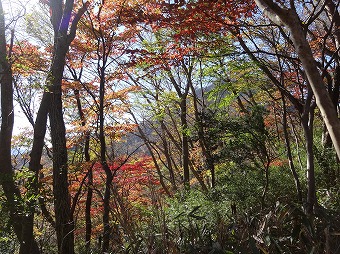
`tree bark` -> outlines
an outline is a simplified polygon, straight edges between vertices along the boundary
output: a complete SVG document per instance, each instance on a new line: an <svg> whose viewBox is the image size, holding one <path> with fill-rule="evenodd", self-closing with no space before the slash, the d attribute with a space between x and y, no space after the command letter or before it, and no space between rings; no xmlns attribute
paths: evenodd
<svg viewBox="0 0 340 254"><path fill-rule="evenodd" d="M66 144L66 134L65 125L63 117L61 84L63 72L65 64L65 58L68 46L64 44L61 36L55 38L54 59L51 68L49 77L47 79L47 83L51 99L51 103L49 109L49 116L51 132L51 136L53 151L53 184L54 204L54 208L56 220L56 226L58 246L59 252L64 254L74 254L74 237L73 233L74 229L74 224L70 209L71 205L70 197L68 189L68 158Z"/></svg>
<svg viewBox="0 0 340 254"><path fill-rule="evenodd" d="M66 144L66 136L65 125L63 117L62 92L61 88L66 55L70 44L75 37L76 33L77 25L81 17L87 8L87 2L78 11L71 22L72 13L74 4L74 0L66 0L65 2L60 0L50 0L49 4L51 12L51 21L54 31L54 39L53 58L49 73L46 81L47 91L50 95L50 101L49 114L53 152L53 182L54 208L56 220L56 228L58 247L59 253L66 254L74 254L74 225L73 216L71 212L71 206L70 195L68 189L68 160Z"/></svg>
<svg viewBox="0 0 340 254"><path fill-rule="evenodd" d="M165 124L163 120L160 120L161 130L161 139L164 149L164 154L167 162L167 166L169 173L170 181L172 185L173 190L176 191L177 189L175 178L174 170L173 169L171 159L170 151L168 143L168 141L166 138L166 128Z"/></svg>
<svg viewBox="0 0 340 254"><path fill-rule="evenodd" d="M198 98L196 94L195 88L191 85L191 90L193 97L194 113L195 117L195 121L197 125L197 131L198 139L201 149L203 157L204 156L206 167L210 172L211 174L211 187L215 189L215 181L216 183L215 174L215 168L214 159L210 148L205 136L204 131L204 125L202 121L202 117L200 115L198 103ZM202 98L204 100L203 95Z"/></svg>
<svg viewBox="0 0 340 254"><path fill-rule="evenodd" d="M92 228L91 213L91 209L93 193L92 184L93 186L93 175L92 168L91 168L88 176L87 189L86 205L85 210L85 221L86 225L85 238L85 249L87 254L91 253L91 242Z"/></svg>
<svg viewBox="0 0 340 254"><path fill-rule="evenodd" d="M105 188L103 202L103 236L102 253L109 251L110 243L111 232L110 219L110 209L111 189L113 178L113 174L107 162L106 157L106 144L104 126L105 125L104 120L105 119L104 112L105 87L105 70L104 66L106 65L106 55L105 57L106 52L103 52L103 57L102 55L103 60L102 67L98 67L98 72L100 77L99 102L99 131L100 153L100 161L103 169L106 175Z"/></svg>

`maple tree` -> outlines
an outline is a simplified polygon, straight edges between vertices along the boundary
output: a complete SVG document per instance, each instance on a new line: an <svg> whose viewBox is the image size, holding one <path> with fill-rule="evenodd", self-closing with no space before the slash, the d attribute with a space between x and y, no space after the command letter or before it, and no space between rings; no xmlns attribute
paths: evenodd
<svg viewBox="0 0 340 254"><path fill-rule="evenodd" d="M117 8L113 2L102 2L98 9L92 7L86 14L86 20L80 28L80 35L72 45L72 49L68 55L69 61L68 67L71 77L74 82L64 82L64 90L67 91L73 89L77 97L78 109L79 112L79 93L88 94L93 101L93 105L88 108L86 118L86 126L85 123L85 116L81 114L82 127L88 128L87 133L92 132L91 127L98 125L94 131L98 137L98 158L106 174L105 189L103 196L103 225L102 251L104 252L108 250L113 231L110 221L110 203L112 192L115 192L114 175L109 166L109 161L114 160L115 156L114 151L109 158L107 152L108 141L112 145L126 133L132 130L135 126L123 121L123 115L128 105L127 101L128 93L139 88L135 86L121 89L122 90L115 89L115 82L117 82L123 77L115 64L119 59L121 48L119 45L123 40L115 34L117 31L113 28L120 26L112 16L108 16L108 9L113 8L114 10L122 7L118 5ZM86 67L95 64L97 67L94 72L87 72ZM75 55L82 55L80 62L73 61ZM87 241L90 241L91 232L89 230ZM88 46L84 47L84 41ZM82 75L84 69L86 74Z"/></svg>

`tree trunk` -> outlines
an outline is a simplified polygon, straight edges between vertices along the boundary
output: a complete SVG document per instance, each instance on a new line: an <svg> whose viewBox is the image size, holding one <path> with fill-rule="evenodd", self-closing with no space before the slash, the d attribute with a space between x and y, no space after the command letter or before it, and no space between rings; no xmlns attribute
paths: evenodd
<svg viewBox="0 0 340 254"><path fill-rule="evenodd" d="M290 141L287 129L288 128L287 123L287 110L285 100L283 93L281 93L282 97L283 117L282 115L283 120L282 121L284 137L285 140L287 157L289 162L289 166L294 179L296 189L297 193L297 197L299 202L302 202L302 193L300 181L296 170L293 161L293 157L292 155Z"/></svg>
<svg viewBox="0 0 340 254"><path fill-rule="evenodd" d="M211 187L214 188L215 186L216 179L215 178L215 166L213 156L211 150L204 134L204 126L202 121L202 117L200 115L198 104L198 98L196 94L195 88L191 85L191 90L193 97L194 112L195 116L195 121L197 125L197 131L198 139L201 149L203 157L204 156L206 167L210 172L211 174Z"/></svg>
<svg viewBox="0 0 340 254"><path fill-rule="evenodd" d="M166 194L170 197L172 197L172 195L169 190L164 181L164 177L161 171L161 169L158 163L158 161L155 155L155 153L150 144L150 142L147 137L146 135L138 123L138 122L135 116L131 111L130 113L131 115L137 125L138 130L140 134L140 136L144 142L151 156L156 169L159 176L160 182L161 185ZM171 161L170 162L171 164Z"/></svg>
<svg viewBox="0 0 340 254"><path fill-rule="evenodd" d="M87 192L85 206L85 253L89 254L91 251L91 242L92 228L91 211L93 192L92 185L93 187L93 175L92 166L91 166L88 173L87 180ZM76 99L78 112L81 122L81 126L84 127L86 126L86 119L83 111L82 104L80 98L80 93L78 89L74 89L74 94ZM88 162L90 161L90 155L89 151L90 141L90 133L87 129L84 133L85 138L84 147L84 153L85 161ZM73 78L77 79L77 77Z"/></svg>
<svg viewBox="0 0 340 254"><path fill-rule="evenodd" d="M106 158L106 145L104 127L104 110L105 88L105 72L104 68L99 68L100 81L99 116L99 131L100 153L100 159L102 167L106 175L105 190L103 200L103 234L102 253L109 251L109 247L111 233L110 218L110 207L111 191L111 187L113 179L113 175L111 170L107 163ZM104 59L103 66L106 64ZM105 59L105 57L102 58Z"/></svg>
<svg viewBox="0 0 340 254"><path fill-rule="evenodd" d="M93 192L92 186L93 184L93 176L92 165L89 169L87 181L87 191L85 211L85 250L87 254L91 253L91 240L92 230L91 211ZM74 90L74 94L76 99L79 117L80 117L82 127L86 127L86 121L82 106L82 104L80 98L80 93L78 89ZM84 134L85 135L84 154L86 163L87 162L89 162L91 158L90 157L89 149L90 145L90 134L88 130L86 130Z"/></svg>
<svg viewBox="0 0 340 254"><path fill-rule="evenodd" d="M112 173L110 170L106 162L107 161L102 162L102 166L106 174L105 189L103 201L103 224L104 228L103 231L103 236L102 253L109 251L110 243L111 232L110 219L110 215L109 217L110 212L110 208L111 188L113 177Z"/></svg>
<svg viewBox="0 0 340 254"><path fill-rule="evenodd" d="M74 225L73 216L71 212L71 204L68 186L68 160L66 142L66 136L65 125L63 117L62 96L62 91L61 87L66 55L70 44L75 37L76 33L77 25L81 17L87 8L87 3L84 3L75 15L71 15L74 5L74 0L68 0L64 1L56 0L50 0L49 4L51 12L51 21L54 31L54 44L52 62L46 82L47 92L49 92L51 97L50 101L49 114L53 152L53 182L54 208L56 220L56 228L58 247L59 253L66 254L74 254ZM71 16L74 19L71 21Z"/></svg>
<svg viewBox="0 0 340 254"><path fill-rule="evenodd" d="M55 46L54 59L47 82L51 98L51 104L49 108L49 114L53 152L53 184L54 204L54 208L56 220L56 229L59 253L66 254L74 254L74 224L70 208L71 208L71 203L68 188L68 158L66 144L66 131L63 117L61 84L62 80L63 71L65 63L65 57L68 47L58 38L56 38Z"/></svg>
<svg viewBox="0 0 340 254"><path fill-rule="evenodd" d="M315 205L317 204L316 195L315 173L314 152L313 148L314 144L313 137L313 126L314 118L315 102L313 105L312 100L313 94L310 88L309 89L305 103L304 111L301 117L301 121L305 137L306 145L306 152L307 160L306 164L307 168L307 183L308 189L307 193L306 212L308 214L312 214L314 210Z"/></svg>
<svg viewBox="0 0 340 254"><path fill-rule="evenodd" d="M85 238L85 246L86 252L87 254L91 253L91 242L92 228L91 213L91 209L93 193L92 184L93 186L93 177L92 168L91 168L88 176L87 189L86 205L85 210L85 221L86 225Z"/></svg>
<svg viewBox="0 0 340 254"><path fill-rule="evenodd" d="M66 254L74 254L74 224L73 217L71 213L71 205L70 196L68 188L68 158L66 144L66 136L65 125L63 120L62 107L61 91L59 92L53 92L51 95L51 106L49 112L51 131L51 135L53 151L53 183L54 205L57 238L59 253Z"/></svg>
<svg viewBox="0 0 340 254"><path fill-rule="evenodd" d="M163 120L160 120L161 130L161 139L164 149L164 154L167 162L167 166L169 173L170 181L172 185L173 190L176 191L177 189L175 178L174 170L173 169L171 159L170 151L166 137L166 128L165 124Z"/></svg>
<svg viewBox="0 0 340 254"><path fill-rule="evenodd" d="M3 9L1 0L0 1L0 69L1 99L1 119L0 142L0 182L7 200L10 214L10 219L15 233L20 243L20 248L19 253L22 254L26 253L33 254L38 254L40 251L33 235L33 227L34 207L31 202L24 203L25 201L21 199L20 189L16 185L14 179L14 172L12 168L11 153L11 145L14 122L13 91L13 79L11 66L8 60L9 56L8 57L6 46L5 21ZM24 211L26 205L28 205L29 212L27 217ZM12 32L12 40L14 35ZM11 46L13 42L11 40Z"/></svg>
<svg viewBox="0 0 340 254"><path fill-rule="evenodd" d="M302 124L304 131L306 143L307 161L307 180L308 188L306 210L307 214L312 214L314 209L314 207L316 204L316 188L315 184L314 163L313 141L313 136L312 123L309 123L310 119L307 116L302 118Z"/></svg>
<svg viewBox="0 0 340 254"><path fill-rule="evenodd" d="M189 147L188 136L187 107L187 98L189 90L191 86L191 81L192 65L188 67L182 62L182 66L186 74L186 84L184 88L181 87L181 84L176 81L171 71L169 69L167 72L171 82L175 89L180 100L180 110L181 132L182 157L183 177L183 182L186 189L190 189L190 181L189 183L190 177L189 172L190 168L189 165L190 161L189 156Z"/></svg>
<svg viewBox="0 0 340 254"><path fill-rule="evenodd" d="M269 190L269 174L270 160L268 160L264 168L265 176L265 182L262 193L261 198L261 209L264 209L266 206L266 197Z"/></svg>
<svg viewBox="0 0 340 254"><path fill-rule="evenodd" d="M188 126L187 121L187 100L186 95L182 95L180 104L180 108L181 112L180 111L181 116L180 117L181 121L182 135L182 156L183 176L183 180L185 188L189 188L190 187L189 178L189 145L187 131Z"/></svg>

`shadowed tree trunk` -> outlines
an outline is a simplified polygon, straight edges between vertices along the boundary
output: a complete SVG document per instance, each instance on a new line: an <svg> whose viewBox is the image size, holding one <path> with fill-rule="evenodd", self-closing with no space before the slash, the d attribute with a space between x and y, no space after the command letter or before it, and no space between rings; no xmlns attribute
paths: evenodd
<svg viewBox="0 0 340 254"><path fill-rule="evenodd" d="M91 209L93 193L92 184L93 186L93 173L92 166L91 166L88 173L87 180L87 191L85 211L85 247L86 253L90 253L92 228L91 213ZM86 121L80 98L80 93L78 89L74 90L74 94L76 99L78 112L81 122L82 127L86 127ZM91 160L89 151L90 145L90 133L87 129L84 134L85 135L84 150L85 161L88 162Z"/></svg>
<svg viewBox="0 0 340 254"><path fill-rule="evenodd" d="M191 86L191 90L193 97L194 113L195 117L195 121L197 125L197 130L198 140L202 151L202 155L204 156L206 166L209 171L210 171L211 175L211 187L214 188L216 180L215 179L215 168L214 159L212 153L205 136L204 133L204 125L202 121L202 117L200 115L200 110L198 104L199 99L196 93L195 89L192 84ZM204 100L203 95L202 98Z"/></svg>
<svg viewBox="0 0 340 254"><path fill-rule="evenodd" d="M93 175L92 168L91 168L88 176L87 189L86 205L85 210L85 219L86 227L85 238L86 246L85 244L86 252L86 253L90 253L91 241L92 229L91 212L91 208L93 193L92 184L93 186Z"/></svg>
<svg viewBox="0 0 340 254"><path fill-rule="evenodd" d="M106 158L106 146L104 130L104 90L104 81L102 81L100 86L100 98L99 121L100 131L99 135L100 145L100 156L101 164L106 175L105 188L104 196L103 201L103 227L104 225L103 234L103 239L102 252L104 253L109 250L109 246L111 231L110 220L110 207L111 187L113 179L113 175L107 163Z"/></svg>
<svg viewBox="0 0 340 254"><path fill-rule="evenodd" d="M291 148L290 141L287 128L288 128L287 123L287 111L285 99L285 98L282 92L281 94L282 96L282 102L283 112L282 121L284 137L286 145L286 151L290 169L293 176L296 188L298 201L301 202L302 202L302 193L300 181L294 164L293 159Z"/></svg>
<svg viewBox="0 0 340 254"><path fill-rule="evenodd" d="M170 70L167 71L170 80L175 89L180 100L180 118L181 122L182 154L183 179L184 184L185 188L190 188L189 177L190 179L189 170L190 170L189 165L190 160L189 157L189 146L187 130L188 126L187 117L187 98L190 86L192 69L192 66L186 67L183 62L182 66L186 71L186 75L187 75L186 79L187 83L183 88L181 84L176 81Z"/></svg>
<svg viewBox="0 0 340 254"><path fill-rule="evenodd" d="M38 175L40 168L40 162L43 146L44 137L46 132L47 113L49 115L51 130L51 136L53 151L53 190L54 200L55 222L58 246L58 252L64 254L74 254L74 238L73 234L74 228L74 224L71 212L70 196L68 190L68 172L65 123L63 119L62 94L61 86L63 75L66 54L72 41L75 37L77 25L81 17L87 8L87 4L84 4L79 10L70 24L74 1L70 0L63 1L59 0L52 0L48 3L51 11L51 21L54 31L54 43L51 66L46 81L46 90L44 93L35 123L34 134L34 140L31 154L30 169Z"/></svg>
<svg viewBox="0 0 340 254"><path fill-rule="evenodd" d="M6 197L10 215L10 221L13 227L15 233L20 243L20 248L19 253L22 254L27 253L32 254L36 254L40 253L38 246L33 235L33 222L34 212L33 203L22 200L20 191L14 180L14 172L12 168L11 145L14 122L13 91L13 81L12 70L10 61L14 35L12 31L9 51L7 53L5 31L5 19L2 4L0 0L0 73L1 95L1 119L0 142L0 182ZM26 216L25 208L29 211Z"/></svg>
<svg viewBox="0 0 340 254"><path fill-rule="evenodd" d="M50 101L49 114L53 152L53 184L54 204L54 208L56 220L56 227L59 253L74 253L73 233L74 227L74 223L70 211L71 202L68 190L68 161L66 143L66 132L63 118L61 85L66 53L69 47L62 41L62 37L55 37L56 42L54 48L55 52L54 56L54 60L51 67L50 74L47 79L47 83L51 99Z"/></svg>
<svg viewBox="0 0 340 254"><path fill-rule="evenodd" d="M313 127L314 117L315 103L311 102L313 94L311 90L309 90L305 104L304 111L301 117L301 121L304 132L306 144L307 162L307 182L308 188L307 197L306 210L307 214L312 214L314 209L315 205L317 205L316 195L315 172L314 154L313 143L314 145L313 136Z"/></svg>
<svg viewBox="0 0 340 254"><path fill-rule="evenodd" d="M180 103L181 115L180 120L181 118L182 136L182 153L183 177L184 184L187 189L190 185L189 180L189 152L189 148L188 137L186 132L188 127L186 115L187 115L187 98L186 94L182 94L180 97L181 101Z"/></svg>

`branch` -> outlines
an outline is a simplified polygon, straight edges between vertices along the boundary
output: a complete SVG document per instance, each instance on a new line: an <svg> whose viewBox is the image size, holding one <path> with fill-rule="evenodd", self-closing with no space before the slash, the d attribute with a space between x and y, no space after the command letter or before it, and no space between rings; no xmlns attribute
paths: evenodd
<svg viewBox="0 0 340 254"><path fill-rule="evenodd" d="M85 176L83 178L80 184L79 188L77 192L73 198L73 200L71 210L71 216L73 216L76 206L77 203L82 190L83 184L84 186L85 181L89 174L92 170L95 164L95 162L92 162L92 164L89 169Z"/></svg>
<svg viewBox="0 0 340 254"><path fill-rule="evenodd" d="M287 11L286 10L280 7L272 1L268 0L255 0L255 2L259 8L263 13L265 15L276 24L280 26L284 24L280 16L285 14L283 13Z"/></svg>
<svg viewBox="0 0 340 254"><path fill-rule="evenodd" d="M90 3L87 0L87 2L83 4L83 6L79 9L72 22L69 35L68 36L68 44L70 44L74 39L76 34L77 26L80 20L80 19L87 9Z"/></svg>
<svg viewBox="0 0 340 254"><path fill-rule="evenodd" d="M267 76L279 90L287 96L287 97L296 108L299 112L302 112L302 106L295 97L290 94L274 76L267 67L258 60L250 50L245 43L241 37L238 37L238 40L241 46L249 56L259 67Z"/></svg>
<svg viewBox="0 0 340 254"><path fill-rule="evenodd" d="M38 199L41 211L47 222L49 222L54 229L56 228L56 224L51 214L48 210L44 201L44 198L43 197L39 197L39 199Z"/></svg>

